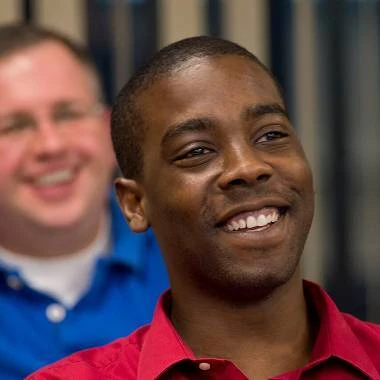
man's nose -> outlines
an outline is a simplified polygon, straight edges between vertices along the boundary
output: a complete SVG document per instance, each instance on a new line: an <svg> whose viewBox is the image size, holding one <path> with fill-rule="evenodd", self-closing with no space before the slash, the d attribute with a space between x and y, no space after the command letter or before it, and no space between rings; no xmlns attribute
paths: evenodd
<svg viewBox="0 0 380 380"><path fill-rule="evenodd" d="M263 152L260 152L248 145L232 147L224 154L223 163L223 170L219 178L218 183L219 187L223 189L238 185L251 185L255 183L267 181L273 174L273 168L269 163L265 161Z"/></svg>
<svg viewBox="0 0 380 380"><path fill-rule="evenodd" d="M36 154L41 158L59 155L63 153L66 146L65 139L58 126L52 121L47 120L45 121L41 121L39 125L36 130L32 144L33 144L33 148Z"/></svg>

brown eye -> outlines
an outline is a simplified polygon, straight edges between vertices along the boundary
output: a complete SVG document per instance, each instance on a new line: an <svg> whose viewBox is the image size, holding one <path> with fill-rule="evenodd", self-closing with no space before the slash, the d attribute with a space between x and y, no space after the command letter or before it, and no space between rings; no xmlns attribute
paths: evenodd
<svg viewBox="0 0 380 380"><path fill-rule="evenodd" d="M288 134L281 131L270 131L266 133L257 140L258 143L267 142L283 138L288 136Z"/></svg>
<svg viewBox="0 0 380 380"><path fill-rule="evenodd" d="M26 118L19 117L21 118L16 118L3 123L3 125L0 125L0 134L2 135L6 135L17 134L22 132L28 129L34 128L36 124L34 120L30 118L24 117Z"/></svg>
<svg viewBox="0 0 380 380"><path fill-rule="evenodd" d="M196 146L198 147L189 148L178 154L173 160L174 163L180 167L186 167L188 168L201 166L211 161L216 153L214 149L203 146Z"/></svg>
<svg viewBox="0 0 380 380"><path fill-rule="evenodd" d="M202 147L199 147L192 150L182 157L185 158L190 158L199 156L210 153L211 151L210 149Z"/></svg>

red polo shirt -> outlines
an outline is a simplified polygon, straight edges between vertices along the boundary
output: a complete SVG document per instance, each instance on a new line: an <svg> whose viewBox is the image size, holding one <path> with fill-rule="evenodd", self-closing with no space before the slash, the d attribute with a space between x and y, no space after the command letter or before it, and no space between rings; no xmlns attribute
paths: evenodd
<svg viewBox="0 0 380 380"><path fill-rule="evenodd" d="M106 379L119 380L183 380L187 379L230 380L247 380L246 376L230 361L216 358L196 358L189 348L175 330L165 312L166 306L170 301L170 293L166 293L160 299L151 325L140 328L128 337L120 339L102 347L81 351L45 368L30 376L27 380L51 380L55 379L76 380L102 380ZM271 378L278 380L315 380L320 379L327 380L380 379L380 325L363 322L349 315L341 313L326 293L318 285L305 281L305 294L309 302L313 305L319 316L320 326L316 341L309 363L305 367Z"/></svg>

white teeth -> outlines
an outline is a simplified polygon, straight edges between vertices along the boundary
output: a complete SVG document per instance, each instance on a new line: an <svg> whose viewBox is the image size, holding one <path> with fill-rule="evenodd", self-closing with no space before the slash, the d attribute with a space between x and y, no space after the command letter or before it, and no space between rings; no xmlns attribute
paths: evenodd
<svg viewBox="0 0 380 380"><path fill-rule="evenodd" d="M246 228L246 221L244 219L240 219L239 222L239 227L242 229Z"/></svg>
<svg viewBox="0 0 380 380"><path fill-rule="evenodd" d="M256 219L255 217L251 216L250 215L247 219L247 228L252 228L256 227L257 224Z"/></svg>
<svg viewBox="0 0 380 380"><path fill-rule="evenodd" d="M66 170L61 170L51 173L42 176L36 179L35 183L38 185L43 186L50 186L62 183L67 182L72 179L74 175L73 171L69 169L64 169Z"/></svg>
<svg viewBox="0 0 380 380"><path fill-rule="evenodd" d="M233 226L229 224L230 225L227 225L228 232L229 231L233 231L234 229L234 227Z"/></svg>
<svg viewBox="0 0 380 380"><path fill-rule="evenodd" d="M232 225L233 230L238 230L240 228L240 224L238 222L234 221L233 220Z"/></svg>
<svg viewBox="0 0 380 380"><path fill-rule="evenodd" d="M263 215L259 215L259 217L257 219L257 224L259 227L263 226L267 224L267 220L265 216Z"/></svg>
<svg viewBox="0 0 380 380"><path fill-rule="evenodd" d="M279 218L279 213L275 211L271 214L266 216L264 214L260 214L257 218L251 215L245 219L233 220L226 226L228 231L236 231L242 229L252 229L256 227L263 227L268 225L271 223L275 223Z"/></svg>

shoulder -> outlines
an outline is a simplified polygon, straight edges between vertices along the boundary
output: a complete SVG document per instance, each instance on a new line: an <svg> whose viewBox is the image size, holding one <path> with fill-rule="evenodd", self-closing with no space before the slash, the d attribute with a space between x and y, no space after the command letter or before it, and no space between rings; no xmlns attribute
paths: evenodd
<svg viewBox="0 0 380 380"><path fill-rule="evenodd" d="M364 337L376 340L380 343L380 324L377 324L369 322L363 321L349 314L343 313L342 314L348 324L354 332L356 336L360 337Z"/></svg>
<svg viewBox="0 0 380 380"><path fill-rule="evenodd" d="M26 380L63 379L79 379L84 380L97 378L108 379L118 379L119 377L125 379L132 379L137 378L137 370L140 354L145 337L150 327L147 325L140 328L127 337L121 338L106 345L85 350L80 351L47 366L30 375Z"/></svg>
<svg viewBox="0 0 380 380"><path fill-rule="evenodd" d="M374 323L363 321L349 314L343 313L343 316L352 331L357 339L358 342L374 363L377 370L380 370L380 355L377 354L380 350L380 325Z"/></svg>

